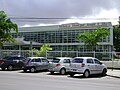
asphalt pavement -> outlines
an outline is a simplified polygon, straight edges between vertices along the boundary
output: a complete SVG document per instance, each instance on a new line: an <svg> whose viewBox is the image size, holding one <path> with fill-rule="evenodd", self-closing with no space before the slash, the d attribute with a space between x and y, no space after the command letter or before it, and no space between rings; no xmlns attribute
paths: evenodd
<svg viewBox="0 0 120 90"><path fill-rule="evenodd" d="M108 69L107 76L102 77L100 76L95 76L88 78L84 78L82 75L78 76L80 75L73 77L73 78L68 75L61 75L57 73L56 73L52 75L51 76L50 72L44 71L36 73L31 73L29 72L25 73L21 70L11 71L0 71L0 90L83 90L81 89L86 90L120 90L120 70L116 70Z"/></svg>
<svg viewBox="0 0 120 90"><path fill-rule="evenodd" d="M21 71L0 71L0 90L120 90L120 79L108 76L100 77L102 76L97 77L95 76L88 78L83 78L82 74L81 76L69 77L69 75L60 75L57 73L53 74L55 75L50 75L49 72L45 72L31 73L24 73ZM108 75L115 73L117 74L118 71L112 70L114 71L108 70Z"/></svg>

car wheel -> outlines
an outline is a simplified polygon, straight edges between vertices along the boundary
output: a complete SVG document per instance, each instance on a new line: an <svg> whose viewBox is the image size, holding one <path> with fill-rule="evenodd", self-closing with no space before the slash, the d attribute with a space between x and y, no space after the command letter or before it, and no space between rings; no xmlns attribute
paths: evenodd
<svg viewBox="0 0 120 90"><path fill-rule="evenodd" d="M12 71L13 70L13 66L11 65L10 64L7 68L7 70Z"/></svg>
<svg viewBox="0 0 120 90"><path fill-rule="evenodd" d="M102 74L102 76L105 76L107 72L107 70L105 69L103 69Z"/></svg>
<svg viewBox="0 0 120 90"><path fill-rule="evenodd" d="M31 73L34 73L36 71L35 67L31 67L30 70Z"/></svg>
<svg viewBox="0 0 120 90"><path fill-rule="evenodd" d="M50 71L51 74L54 74L54 71Z"/></svg>
<svg viewBox="0 0 120 90"><path fill-rule="evenodd" d="M90 76L90 72L87 70L86 69L83 75L84 77L88 78Z"/></svg>
<svg viewBox="0 0 120 90"><path fill-rule="evenodd" d="M74 77L74 73L69 73L70 77Z"/></svg>
<svg viewBox="0 0 120 90"><path fill-rule="evenodd" d="M2 71L6 70L4 69L6 68L1 68Z"/></svg>
<svg viewBox="0 0 120 90"><path fill-rule="evenodd" d="M63 67L60 71L61 76L62 75L66 74L66 71Z"/></svg>
<svg viewBox="0 0 120 90"><path fill-rule="evenodd" d="M25 69L22 70L25 72L27 72L27 70Z"/></svg>

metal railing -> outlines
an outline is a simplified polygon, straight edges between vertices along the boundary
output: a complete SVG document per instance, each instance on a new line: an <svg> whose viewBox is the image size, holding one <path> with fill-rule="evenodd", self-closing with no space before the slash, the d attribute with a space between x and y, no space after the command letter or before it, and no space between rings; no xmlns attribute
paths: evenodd
<svg viewBox="0 0 120 90"><path fill-rule="evenodd" d="M117 52L117 54L114 52L94 52L96 51L91 52L87 52L73 51L48 51L44 52L45 57L49 58L50 56L50 58L55 57L93 57L97 58L106 64L107 61L108 66L113 66L111 67L116 66L120 67L120 52ZM36 56L36 55L35 51L29 50L1 50L0 53L0 58L3 58L7 56L16 55L27 57L29 57Z"/></svg>
<svg viewBox="0 0 120 90"><path fill-rule="evenodd" d="M84 56L89 57L94 57L104 60L111 60L113 58L114 54L113 52L94 52L96 51L91 52L87 52L73 51L46 51L45 53L44 51L45 57L52 57L50 56L55 57L86 57ZM36 56L36 52L35 54L36 51L28 50L1 50L0 54L1 58L6 57L4 56L18 55L26 57L29 57Z"/></svg>

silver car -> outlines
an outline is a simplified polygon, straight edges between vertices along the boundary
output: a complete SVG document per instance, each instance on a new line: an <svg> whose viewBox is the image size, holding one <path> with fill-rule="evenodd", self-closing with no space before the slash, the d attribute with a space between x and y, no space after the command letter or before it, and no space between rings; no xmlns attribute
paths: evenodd
<svg viewBox="0 0 120 90"><path fill-rule="evenodd" d="M71 58L69 57L55 57L57 58L53 58L53 59L50 63L48 69L51 73L52 75L54 72L58 72L63 75L67 72L68 72L71 61Z"/></svg>
<svg viewBox="0 0 120 90"><path fill-rule="evenodd" d="M99 74L106 75L107 71L107 67L96 58L90 57L77 57L73 58L73 59L71 63L70 68L70 69L69 73L72 78L75 74L82 74L85 76L83 77L88 77L92 74Z"/></svg>
<svg viewBox="0 0 120 90"><path fill-rule="evenodd" d="M48 68L49 63L47 59L43 57L29 57L28 56L27 61L23 69L25 73L27 70L31 70L29 71L32 72L32 73L39 70L47 70Z"/></svg>

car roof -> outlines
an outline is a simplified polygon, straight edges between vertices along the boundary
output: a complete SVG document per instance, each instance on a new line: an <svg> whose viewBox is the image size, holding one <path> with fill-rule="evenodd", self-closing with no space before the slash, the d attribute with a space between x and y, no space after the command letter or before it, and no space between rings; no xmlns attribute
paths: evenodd
<svg viewBox="0 0 120 90"><path fill-rule="evenodd" d="M13 55L15 56L7 56L2 59L9 58L20 57L24 57L22 56L17 56Z"/></svg>
<svg viewBox="0 0 120 90"><path fill-rule="evenodd" d="M26 57L31 59L40 58L46 58L44 57Z"/></svg>
<svg viewBox="0 0 120 90"><path fill-rule="evenodd" d="M76 58L81 58L85 59L92 58L93 59L95 57L73 57Z"/></svg>
<svg viewBox="0 0 120 90"><path fill-rule="evenodd" d="M73 59L70 57L56 57L54 58L61 59Z"/></svg>
<svg viewBox="0 0 120 90"><path fill-rule="evenodd" d="M24 57L22 56L17 55L14 55L10 56L5 56L8 57Z"/></svg>

